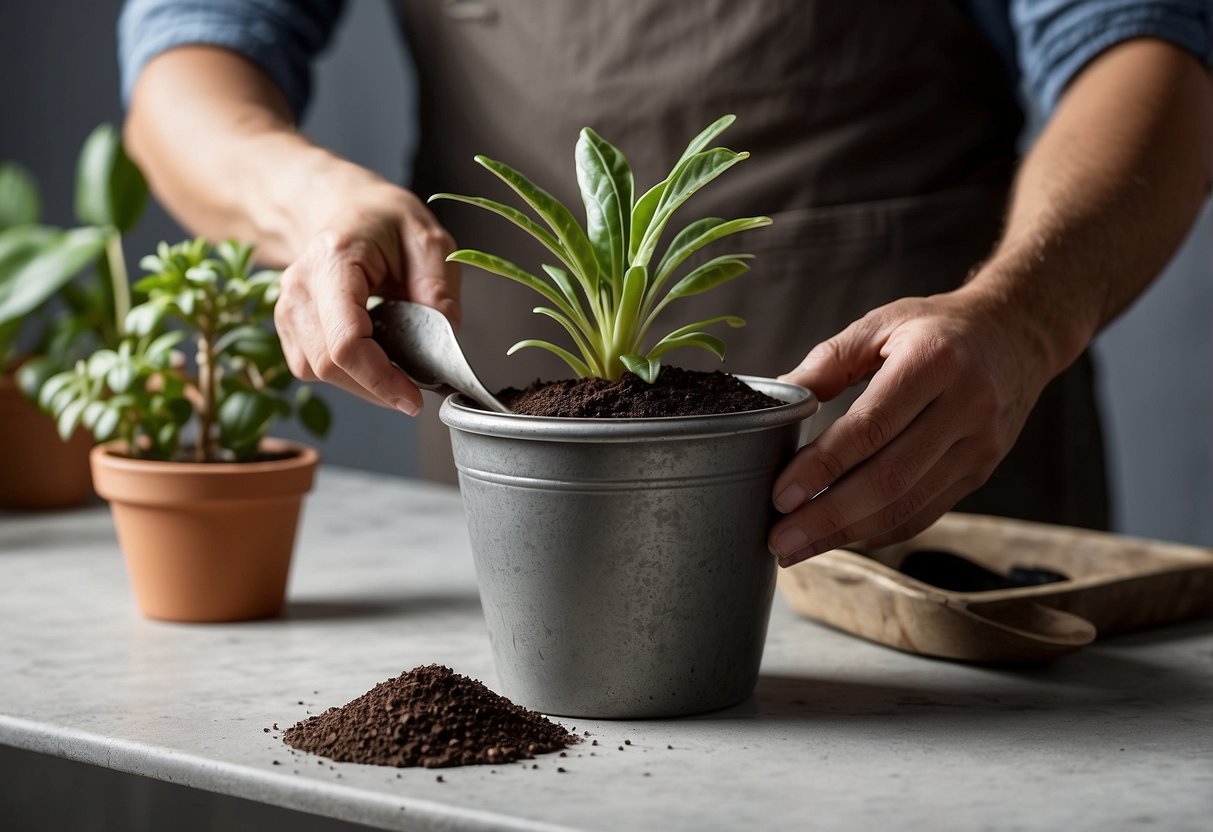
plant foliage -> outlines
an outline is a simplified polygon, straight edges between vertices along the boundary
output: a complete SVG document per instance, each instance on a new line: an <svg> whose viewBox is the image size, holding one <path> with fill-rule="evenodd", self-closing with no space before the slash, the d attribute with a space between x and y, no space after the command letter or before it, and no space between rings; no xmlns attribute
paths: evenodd
<svg viewBox="0 0 1213 832"><path fill-rule="evenodd" d="M545 340L526 339L510 347L509 354L526 347L541 348L559 356L581 377L619 378L626 369L652 383L659 373L661 358L674 349L696 346L724 359L725 343L705 330L714 325L743 326L742 318L725 314L678 327L645 349L653 323L672 301L705 292L748 272L749 254L726 254L709 259L677 277L683 262L704 247L731 234L771 224L767 216L736 219L705 218L691 223L673 237L659 260L654 261L660 240L675 211L704 186L749 155L710 145L735 119L726 114L694 138L666 178L642 194L636 194L632 170L623 154L588 127L582 130L575 150L576 171L587 218L584 229L566 206L510 166L478 155L475 160L506 183L543 223L517 208L486 198L443 193L430 197L476 205L513 223L541 243L557 262L542 264L543 278L495 255L468 249L455 250L447 259L473 266L529 286L548 302L532 311L555 320L571 337L576 353Z"/></svg>
<svg viewBox="0 0 1213 832"><path fill-rule="evenodd" d="M271 271L250 272L252 247L226 241L212 248L201 238L171 246L163 243L139 264L149 274L132 287L147 299L129 310L122 324L127 335L112 349L100 349L68 371L52 376L40 389L39 404L56 418L60 435L66 438L81 424L92 431L96 440L124 439L133 455L157 459L177 459L185 428L193 422L193 459L200 461L251 459L274 418L296 414L307 430L322 437L330 425L329 408L305 386L288 397L292 380L277 335L267 327L279 289L279 273ZM192 351L197 373L187 371L186 351Z"/></svg>
<svg viewBox="0 0 1213 832"><path fill-rule="evenodd" d="M121 326L130 302L121 242L140 217L147 199L147 187L141 174L124 152L119 134L111 125L103 124L94 129L84 142L77 166L75 202L79 228L63 229L39 224L41 198L33 177L16 163L0 164L0 374L9 372L18 364L17 343L24 327L24 341L38 357L23 364L17 378L23 390L33 397L49 376L73 363L75 357L98 345L115 346L122 335ZM49 316L47 302L54 296L63 301L55 316ZM95 279L87 281L74 280L82 274L92 274Z"/></svg>

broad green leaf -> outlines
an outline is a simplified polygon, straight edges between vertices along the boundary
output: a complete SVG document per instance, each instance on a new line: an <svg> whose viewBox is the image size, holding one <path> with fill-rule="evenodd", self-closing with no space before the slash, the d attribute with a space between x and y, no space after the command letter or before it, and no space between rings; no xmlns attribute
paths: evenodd
<svg viewBox="0 0 1213 832"><path fill-rule="evenodd" d="M678 338L691 333L702 330L707 327L719 323L724 323L733 328L739 328L745 325L745 320L737 316L724 315L712 317L683 326L667 334L662 340Z"/></svg>
<svg viewBox="0 0 1213 832"><path fill-rule="evenodd" d="M709 218L693 222L681 231L671 242L657 269L653 285L653 291L660 287L686 259L700 249L722 238L742 231L770 225L772 221L767 217L751 217L728 221L717 218Z"/></svg>
<svg viewBox="0 0 1213 832"><path fill-rule="evenodd" d="M588 289L597 287L600 279L598 264L593 248L584 231L567 208L546 191L540 188L519 172L504 164L478 154L475 160L500 178L530 205L551 228L571 258L570 268Z"/></svg>
<svg viewBox="0 0 1213 832"><path fill-rule="evenodd" d="M622 364L631 372L639 377L647 383L654 384L660 372L660 361L656 358L651 356L647 357L631 354L619 356Z"/></svg>
<svg viewBox="0 0 1213 832"><path fill-rule="evenodd" d="M267 269L258 271L245 279L247 284L251 287L269 286L279 284L281 277L281 271Z"/></svg>
<svg viewBox="0 0 1213 832"><path fill-rule="evenodd" d="M647 283L647 272L643 267L633 266L627 271L616 313L615 325L616 343L624 342L623 346L629 346L625 343L640 325L640 311L644 300Z"/></svg>
<svg viewBox="0 0 1213 832"><path fill-rule="evenodd" d="M97 419L93 426L93 434L96 442L105 442L113 438L117 430L121 417L121 411L107 402L104 409Z"/></svg>
<svg viewBox="0 0 1213 832"><path fill-rule="evenodd" d="M546 341L534 339L528 339L516 343L507 350L507 355L511 355L521 349L529 347L539 348L555 354L568 364L580 378L585 378L591 375L589 368L584 362L565 349Z"/></svg>
<svg viewBox="0 0 1213 832"><path fill-rule="evenodd" d="M123 394L121 395L116 395L107 400L110 406L121 409L132 408L136 405L136 397L129 394Z"/></svg>
<svg viewBox="0 0 1213 832"><path fill-rule="evenodd" d="M165 458L171 458L176 449L179 432L179 427L175 424L171 422L166 422L159 425L158 429L155 431L154 440L160 455Z"/></svg>
<svg viewBox="0 0 1213 832"><path fill-rule="evenodd" d="M0 275L0 323L22 317L36 310L61 287L98 258L105 246L105 235L100 229L86 228L48 233L30 230L38 227L18 226L3 232L3 236L17 238L0 247L0 257L4 270Z"/></svg>
<svg viewBox="0 0 1213 832"><path fill-rule="evenodd" d="M675 349L683 347L697 347L705 349L711 352L723 362L725 355L726 344L719 338L704 332L691 332L680 336L664 338L650 350L648 354L650 358L657 358Z"/></svg>
<svg viewBox="0 0 1213 832"><path fill-rule="evenodd" d="M546 298L567 315L574 315L561 295L547 283L536 276L522 269L513 263L497 256L469 249L460 249L447 256L446 260L477 267L489 272L518 282L534 290Z"/></svg>
<svg viewBox="0 0 1213 832"><path fill-rule="evenodd" d="M262 436L270 421L279 411L279 403L269 396L256 391L246 389L233 392L226 397L219 407L216 416L220 431L220 441L223 446L233 448L254 443Z"/></svg>
<svg viewBox="0 0 1213 832"><path fill-rule="evenodd" d="M87 359L86 366L86 372L90 378L103 378L118 361L118 355L115 351L107 349L101 349L96 351Z"/></svg>
<svg viewBox="0 0 1213 832"><path fill-rule="evenodd" d="M596 351L587 339L587 334L582 332L571 320L559 311L546 307L535 307L532 312L546 316L556 321L570 334L582 355L584 362L590 369L592 375L602 375L603 369Z"/></svg>
<svg viewBox="0 0 1213 832"><path fill-rule="evenodd" d="M176 282L171 275L160 274L154 274L137 280L132 286L132 290L145 294L150 294L162 292L172 289Z"/></svg>
<svg viewBox="0 0 1213 832"><path fill-rule="evenodd" d="M108 371L105 377L108 388L115 393L119 394L128 392L136 376L136 370L131 359L118 360Z"/></svg>
<svg viewBox="0 0 1213 832"><path fill-rule="evenodd" d="M186 279L192 283L198 285L208 285L218 283L218 272L216 265L213 261L205 261L203 264L189 268L185 273Z"/></svg>
<svg viewBox="0 0 1213 832"><path fill-rule="evenodd" d="M711 141L735 121L735 116L730 114L721 117L706 128L692 140L672 169L671 175L654 186L637 201L632 212L629 254L632 263L636 265L639 247L645 238L671 179L683 163L692 156L703 151ZM647 265L647 258L641 265Z"/></svg>
<svg viewBox="0 0 1213 832"><path fill-rule="evenodd" d="M332 420L331 412L324 400L317 396L309 386L301 386L296 393L296 403L300 421L309 432L321 439L326 436L331 426Z"/></svg>
<svg viewBox="0 0 1213 832"><path fill-rule="evenodd" d="M179 426L184 425L194 414L193 407L189 401L183 398L174 397L168 398L165 404L165 409L170 419Z"/></svg>
<svg viewBox="0 0 1213 832"><path fill-rule="evenodd" d="M687 159L707 148L709 144L735 122L736 116L731 113L720 117L707 127L691 141L674 167L676 168Z"/></svg>
<svg viewBox="0 0 1213 832"><path fill-rule="evenodd" d="M130 231L139 219L147 199L147 187L143 176L124 151L119 133L110 124L102 124L93 130L84 143L77 167L76 212L81 221L96 226L113 226L123 233Z"/></svg>
<svg viewBox="0 0 1213 832"><path fill-rule="evenodd" d="M16 288L17 271L27 265L49 242L58 238L62 231L48 226L28 225L20 225L0 230L0 299ZM27 313L22 313L0 320L0 327L4 328L4 343L9 344L15 340L21 328L22 320Z"/></svg>
<svg viewBox="0 0 1213 832"><path fill-rule="evenodd" d="M216 354L229 354L251 358L258 362L279 357L282 353L277 335L273 332L254 325L244 325L230 330L218 338L213 346Z"/></svg>
<svg viewBox="0 0 1213 832"><path fill-rule="evenodd" d="M99 400L92 400L87 402L81 417L81 424L90 430L93 430L98 419L105 410L106 406L104 402Z"/></svg>
<svg viewBox="0 0 1213 832"><path fill-rule="evenodd" d="M568 302L569 306L576 310L581 310L581 301L575 284L568 274L563 269L543 263L542 268L551 278ZM575 318L588 326L588 320L583 316L578 316Z"/></svg>
<svg viewBox="0 0 1213 832"><path fill-rule="evenodd" d="M197 289L186 288L181 291L175 296L174 301L183 315L189 317L193 315L197 306L198 297L200 293Z"/></svg>
<svg viewBox="0 0 1213 832"><path fill-rule="evenodd" d="M37 223L39 218L41 201L38 186L32 174L24 167L14 162L0 163L0 231L13 226Z"/></svg>
<svg viewBox="0 0 1213 832"><path fill-rule="evenodd" d="M88 403L88 398L73 398L57 415L56 423L59 436L65 441L70 439L78 426L85 407Z"/></svg>
<svg viewBox="0 0 1213 832"><path fill-rule="evenodd" d="M633 265L647 265L665 227L675 210L688 200L692 195L734 165L748 157L748 153L737 153L721 147L691 155L680 163L670 177L651 221L633 259Z"/></svg>
<svg viewBox="0 0 1213 832"><path fill-rule="evenodd" d="M614 287L620 287L628 264L628 237L630 229L634 182L631 168L623 154L588 127L582 129L575 150L576 173L587 218L587 233L602 272Z"/></svg>
<svg viewBox="0 0 1213 832"><path fill-rule="evenodd" d="M752 259L752 255L744 254L734 254L717 257L699 266L675 284L670 290L663 302L677 298L700 294L741 275L749 270L746 260Z"/></svg>
<svg viewBox="0 0 1213 832"><path fill-rule="evenodd" d="M47 357L38 357L25 362L17 371L15 379L18 387L31 402L37 402L39 392L46 383L59 369L58 363Z"/></svg>
<svg viewBox="0 0 1213 832"><path fill-rule="evenodd" d="M53 227L40 225L20 225L0 230L0 275L4 275L11 271L11 264L27 256L28 251L40 247L48 240L62 234L61 230Z"/></svg>
<svg viewBox="0 0 1213 832"><path fill-rule="evenodd" d="M233 239L219 242L215 248L221 259L227 268L230 277L239 278L247 274L250 264L253 248L250 244L236 242Z"/></svg>
<svg viewBox="0 0 1213 832"><path fill-rule="evenodd" d="M16 359L15 352L15 345L20 334L21 326L23 322L20 318L12 321L0 322L0 374L12 373L12 367Z"/></svg>
<svg viewBox="0 0 1213 832"><path fill-rule="evenodd" d="M459 202L480 207L508 220L532 236L568 267L573 268L570 256L556 237L521 211L508 205L486 198L465 196L451 193L438 193L431 196L427 201L444 200Z"/></svg>
<svg viewBox="0 0 1213 832"><path fill-rule="evenodd" d="M668 184L668 180L663 180L649 190L637 200L632 210L630 234L629 239L629 258L632 263L636 262L637 249L644 238L647 232Z"/></svg>
<svg viewBox="0 0 1213 832"><path fill-rule="evenodd" d="M170 351L184 340L188 334L180 330L173 330L162 334L155 338L147 347L145 354L149 359L155 359Z"/></svg>
<svg viewBox="0 0 1213 832"><path fill-rule="evenodd" d="M149 335L157 329L164 317L166 312L164 303L153 300L133 307L128 313L124 322L124 328L126 332L139 336Z"/></svg>
<svg viewBox="0 0 1213 832"><path fill-rule="evenodd" d="M66 407L80 396L86 394L84 386L79 383L79 379L75 378L72 383L59 390L50 400L47 410L53 416L58 417Z"/></svg>
<svg viewBox="0 0 1213 832"><path fill-rule="evenodd" d="M42 386L38 394L37 405L45 412L53 412L52 404L59 393L67 388L76 378L76 373L72 371L66 371L57 374L48 379Z"/></svg>

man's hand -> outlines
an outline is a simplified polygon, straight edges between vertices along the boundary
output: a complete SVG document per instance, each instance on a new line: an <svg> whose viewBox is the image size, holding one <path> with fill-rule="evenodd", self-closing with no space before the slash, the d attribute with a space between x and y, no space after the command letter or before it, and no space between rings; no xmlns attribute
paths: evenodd
<svg viewBox="0 0 1213 832"><path fill-rule="evenodd" d="M768 541L784 566L855 540L881 546L914 535L984 482L1013 444L1044 385L1071 363L1100 329L1124 309L1155 278L1185 236L1208 193L1213 169L1213 82L1202 63L1172 44L1143 37L1117 45L1090 63L1072 83L1017 176L1005 236L990 259L960 290L928 298L903 300L881 307L813 350L787 379L806 385L825 400L870 374L873 380L848 413L796 456L776 484L772 498L783 513Z"/></svg>
<svg viewBox="0 0 1213 832"><path fill-rule="evenodd" d="M439 309L457 326L460 318L458 266L444 262L454 242L415 195L310 142L295 130L286 100L270 78L252 62L223 48L184 45L161 54L147 64L136 86L125 130L127 145L161 202L190 229L214 238L229 237L255 242L258 261L287 266L274 318L292 373L306 381L318 378L374 402L414 414L421 406L421 393L370 338L372 326L364 305L371 294L416 301Z"/></svg>
<svg viewBox="0 0 1213 832"><path fill-rule="evenodd" d="M1041 350L1040 336L1032 322L1015 319L1011 311L983 298L970 286L951 293L925 298L907 298L879 308L813 349L796 369L780 378L811 388L822 400L830 400L857 381L872 375L870 384L847 413L797 454L778 478L773 493L776 507L786 515L773 528L768 543L784 567L832 548L859 541L882 546L917 534L986 480L1017 438L1033 404L1053 373L1051 358Z"/></svg>
<svg viewBox="0 0 1213 832"><path fill-rule="evenodd" d="M292 373L301 380L323 380L376 403L415 415L422 406L421 393L402 372L392 366L381 348L371 340L372 324L365 305L370 294L415 301L439 309L458 328L460 314L458 266L444 260L454 247L452 239L423 204L410 192L385 184L365 188L336 200L334 215L283 274L280 298L275 309L275 322Z"/></svg>

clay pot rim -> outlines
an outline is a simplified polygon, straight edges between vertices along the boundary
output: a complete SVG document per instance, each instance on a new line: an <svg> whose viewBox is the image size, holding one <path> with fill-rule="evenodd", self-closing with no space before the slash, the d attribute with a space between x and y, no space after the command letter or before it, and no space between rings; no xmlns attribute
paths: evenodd
<svg viewBox="0 0 1213 832"><path fill-rule="evenodd" d="M204 473L217 476L227 474L248 474L314 466L320 461L318 451L310 445L283 439L268 438L261 441L261 450L273 453L282 452L292 452L291 456L279 459L242 462L204 462L173 460L154 460L127 456L122 453L128 446L124 440L115 440L95 446L92 452L94 463L104 464L108 468L132 472L191 475Z"/></svg>
<svg viewBox="0 0 1213 832"><path fill-rule="evenodd" d="M118 455L114 451L126 447L121 441L95 446L90 455L95 491L106 501L161 506L180 504L220 504L233 502L290 500L311 490L319 460L319 453L310 446L284 440L267 439L262 441L262 448L271 451L295 451L293 456L283 459L241 463L206 463L135 459Z"/></svg>

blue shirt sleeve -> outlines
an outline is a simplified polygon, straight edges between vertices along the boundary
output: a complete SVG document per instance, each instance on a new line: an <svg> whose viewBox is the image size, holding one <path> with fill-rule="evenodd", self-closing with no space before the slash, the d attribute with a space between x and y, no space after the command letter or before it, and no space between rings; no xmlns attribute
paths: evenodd
<svg viewBox="0 0 1213 832"><path fill-rule="evenodd" d="M142 68L156 55L177 46L199 44L225 47L241 54L261 67L283 91L297 120L302 114L309 98L311 83L310 60L327 45L343 9L345 0L127 0L118 20L118 49L123 99L127 104Z"/></svg>
<svg viewBox="0 0 1213 832"><path fill-rule="evenodd" d="M1116 44L1136 37L1153 37L1168 41L1190 52L1207 65L1213 57L1213 4L1206 0L1010 0L1010 16L1016 33L1019 63L1026 89L1045 115L1051 113L1070 81L1093 59Z"/></svg>

